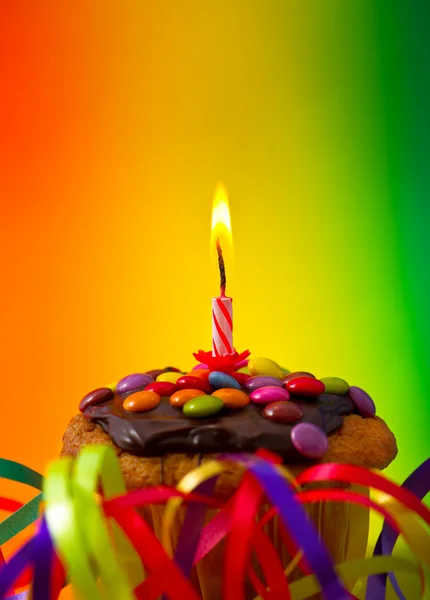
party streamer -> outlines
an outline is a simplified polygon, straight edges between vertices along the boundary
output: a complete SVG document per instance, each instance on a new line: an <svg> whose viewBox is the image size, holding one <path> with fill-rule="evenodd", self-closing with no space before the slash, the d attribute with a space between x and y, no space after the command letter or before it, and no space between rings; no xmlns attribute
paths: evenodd
<svg viewBox="0 0 430 600"><path fill-rule="evenodd" d="M0 459L0 476L31 485L44 492L44 510L35 534L0 568L0 599L23 600L28 598L26 591L10 596L15 587L25 585L29 565L33 570L30 591L32 600L55 600L66 582L65 573L80 597L90 600L137 599L154 600L161 595L170 600L200 600L188 579L191 569L213 548L225 538L225 564L223 578L223 595L226 600L243 598L245 577L249 577L257 592L256 600L300 600L320 591L329 600L353 598L345 582L368 576L366 600L384 600L388 575L399 598L405 598L393 571L412 573L421 579L421 598L428 588L426 567L430 567L430 537L422 522L430 525L430 511L421 501L430 489L430 459L423 463L400 487L378 473L350 465L326 464L311 467L295 479L273 454L227 454L206 463L186 475L176 488L161 486L127 493L117 457L109 446L87 446L75 460L65 457L50 464L46 479L25 466ZM372 557L335 566L306 514L304 504L322 501L352 502L377 511L384 517L384 524ZM14 512L0 526L0 539L5 542L38 518L41 498L40 493L25 506L9 498L0 498L0 508ZM233 463L241 465L245 471L241 484L231 499L223 504L213 497L216 478ZM386 502L340 488L304 490L304 484L327 481L356 483L389 495L391 500ZM282 539L294 558L285 570L263 527L274 517L280 517ZM153 504L165 504L160 542L135 508ZM186 505L185 521L175 549L168 543L170 528L182 503ZM399 535L403 536L411 551L410 559L395 558L391 554ZM250 565L252 548L258 558L266 583L261 582ZM286 576L298 565L304 574L300 580L289 583ZM273 505L258 522L255 517L265 499ZM218 509L216 515L205 525L207 508Z"/></svg>

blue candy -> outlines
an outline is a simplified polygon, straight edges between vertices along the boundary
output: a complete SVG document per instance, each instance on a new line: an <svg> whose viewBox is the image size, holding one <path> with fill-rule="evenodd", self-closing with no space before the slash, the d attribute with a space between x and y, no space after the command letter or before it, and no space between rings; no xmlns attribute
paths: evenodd
<svg viewBox="0 0 430 600"><path fill-rule="evenodd" d="M240 384L231 376L225 373L221 372L214 371L209 374L208 380L213 389L217 389L230 388L241 389Z"/></svg>

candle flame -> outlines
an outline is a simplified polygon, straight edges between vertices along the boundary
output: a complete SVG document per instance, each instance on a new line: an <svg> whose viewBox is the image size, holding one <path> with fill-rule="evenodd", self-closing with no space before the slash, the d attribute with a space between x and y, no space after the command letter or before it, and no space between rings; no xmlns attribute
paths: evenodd
<svg viewBox="0 0 430 600"><path fill-rule="evenodd" d="M232 232L228 198L227 190L221 181L216 186L212 204L212 222L211 245L211 249L215 250L216 242L219 238L221 245L228 244L232 249Z"/></svg>

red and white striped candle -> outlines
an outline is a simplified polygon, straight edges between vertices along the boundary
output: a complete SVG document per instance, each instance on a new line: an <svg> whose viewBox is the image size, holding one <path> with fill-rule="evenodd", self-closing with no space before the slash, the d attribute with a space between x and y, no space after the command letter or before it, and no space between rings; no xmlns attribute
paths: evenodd
<svg viewBox="0 0 430 600"><path fill-rule="evenodd" d="M212 298L212 356L225 356L234 353L232 331L233 331L232 310L232 298L226 297L225 293L226 285L226 278L224 262L222 251L219 240L217 240L216 245L218 256L218 260L220 275L220 297Z"/></svg>
<svg viewBox="0 0 430 600"><path fill-rule="evenodd" d="M233 328L232 315L232 299L225 296L221 296L212 299L212 352L213 356L224 356L234 353L232 332Z"/></svg>

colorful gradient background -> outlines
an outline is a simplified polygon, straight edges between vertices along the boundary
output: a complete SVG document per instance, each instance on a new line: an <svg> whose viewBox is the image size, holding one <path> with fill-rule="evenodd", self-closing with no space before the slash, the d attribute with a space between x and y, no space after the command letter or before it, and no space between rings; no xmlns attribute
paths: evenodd
<svg viewBox="0 0 430 600"><path fill-rule="evenodd" d="M217 180L223 180L229 192L236 264L228 264L228 291L234 296L235 346L250 349L254 355L271 357L292 370L306 369L320 376L338 375L367 389L398 438L399 456L387 473L399 482L429 454L430 401L428 396L430 353L429 225L430 159L428 6L424 3L376 2L372 0L288 1L199 1L34 3L0 2L1 109L0 306L2 405L0 454L40 470L59 453L62 434L81 397L88 391L132 372L169 365L191 367L193 350L211 347L210 297L217 294L217 277L209 250L211 199Z"/></svg>

